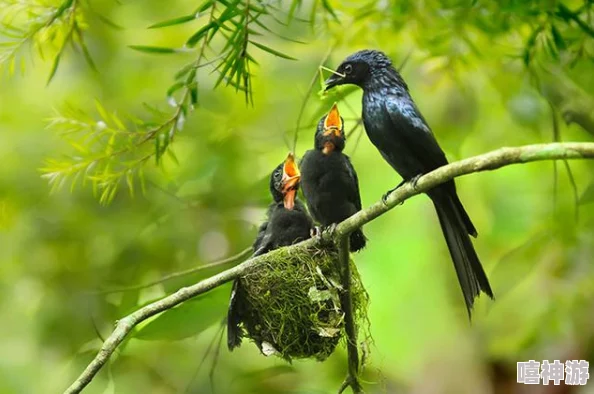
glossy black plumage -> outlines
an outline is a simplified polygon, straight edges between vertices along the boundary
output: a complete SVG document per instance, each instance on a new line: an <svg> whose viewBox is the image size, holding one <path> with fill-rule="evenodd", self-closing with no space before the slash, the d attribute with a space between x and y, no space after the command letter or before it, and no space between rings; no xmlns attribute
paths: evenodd
<svg viewBox="0 0 594 394"><path fill-rule="evenodd" d="M381 52L372 50L362 50L344 60L337 70L337 74L330 77L327 82L327 89L343 84L355 84L363 89L363 121L368 136L387 162L407 181L433 170L448 163L445 155L409 93L408 87L387 56ZM433 202L456 270L469 315L475 299L482 291L493 298L492 289L468 235L477 236L476 230L457 195L454 181L450 181L431 190L427 193Z"/></svg>
<svg viewBox="0 0 594 394"><path fill-rule="evenodd" d="M304 205L295 198L292 206L285 208L288 193L296 194L299 184L298 174L291 179L297 178L296 182L287 192L286 187L289 180L284 170L286 162L280 164L273 172L270 179L270 190L273 200L268 209L267 219L260 227L255 241L253 245L254 257L263 254L280 247L290 245L309 238L313 223ZM241 282L236 278L231 294L227 317L227 342L229 350L233 350L241 344L242 332L240 325L242 318L242 300L239 295Z"/></svg>
<svg viewBox="0 0 594 394"><path fill-rule="evenodd" d="M339 223L362 209L357 175L348 156L342 153L345 141L344 128L341 119L339 125L337 130L330 130L325 134L325 121L328 116L324 116L318 124L315 136L315 149L306 152L300 164L302 190L312 217L323 226ZM350 250L354 252L362 249L366 244L366 239L361 229L357 229L350 235ZM325 148L332 145L331 151Z"/></svg>

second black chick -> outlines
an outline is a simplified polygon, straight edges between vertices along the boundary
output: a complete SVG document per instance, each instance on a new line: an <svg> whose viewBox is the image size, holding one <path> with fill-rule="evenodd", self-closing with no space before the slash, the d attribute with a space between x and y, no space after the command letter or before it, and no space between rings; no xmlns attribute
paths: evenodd
<svg viewBox="0 0 594 394"><path fill-rule="evenodd" d="M343 153L346 139L344 132L343 120L340 115L336 104L334 104L329 113L319 121L315 136L315 149L306 152L300 164L303 192L312 216L317 221L323 226L329 226L340 222L361 210L361 202L357 174L348 156ZM354 252L361 250L366 244L366 239L361 229L357 229L350 234L350 250Z"/></svg>
<svg viewBox="0 0 594 394"><path fill-rule="evenodd" d="M289 153L285 161L276 167L270 178L270 190L273 200L268 209L267 219L260 227L253 246L255 257L281 247L290 245L310 238L313 223L303 203L295 197L298 190L300 181L300 173L292 153ZM236 279L232 289L227 317L227 342L229 350L232 350L240 345L243 332L240 326L242 318L242 300L239 294L240 280Z"/></svg>

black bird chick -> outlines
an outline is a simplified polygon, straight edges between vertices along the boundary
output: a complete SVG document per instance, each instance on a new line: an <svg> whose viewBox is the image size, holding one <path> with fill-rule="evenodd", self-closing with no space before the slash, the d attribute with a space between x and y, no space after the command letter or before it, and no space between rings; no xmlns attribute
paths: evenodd
<svg viewBox="0 0 594 394"><path fill-rule="evenodd" d="M303 203L296 198L301 176L293 154L289 153L285 161L276 167L270 178L270 190L273 200L268 209L267 219L260 227L255 241L253 245L254 256L264 254L272 250L299 242L309 238L313 223ZM236 278L231 294L227 317L227 342L229 350L233 350L241 344L242 332L240 325L242 318L242 300L238 295L240 281Z"/></svg>
<svg viewBox="0 0 594 394"><path fill-rule="evenodd" d="M329 226L340 222L361 210L361 202L357 175L348 156L342 153L345 143L344 124L335 103L330 112L319 121L315 137L315 149L306 152L300 164L303 192L313 218L323 226ZM362 249L366 244L366 239L361 229L357 229L350 234L350 250L354 252Z"/></svg>
<svg viewBox="0 0 594 394"><path fill-rule="evenodd" d="M448 163L447 159L422 115L409 94L408 86L393 66L391 61L384 53L374 50L362 50L348 57L341 63L336 72L326 82L326 90L338 85L353 84L363 88L363 121L368 136L384 158L403 177L403 182L410 181L415 182L418 177ZM453 179L427 192L434 205L453 261L469 315L473 306L474 300L482 291L493 299L493 295L489 282L468 235L476 237L477 233L473 224L458 197Z"/></svg>

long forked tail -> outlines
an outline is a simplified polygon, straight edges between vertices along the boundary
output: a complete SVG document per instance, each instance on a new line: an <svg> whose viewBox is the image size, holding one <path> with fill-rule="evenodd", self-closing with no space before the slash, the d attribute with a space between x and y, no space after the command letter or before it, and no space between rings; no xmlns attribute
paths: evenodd
<svg viewBox="0 0 594 394"><path fill-rule="evenodd" d="M239 279L236 279L233 285L229 305L227 316L227 346L230 351L240 346L242 340L243 332L240 326L241 321L241 317L239 309L240 308L238 290L239 292L240 283Z"/></svg>
<svg viewBox="0 0 594 394"><path fill-rule="evenodd" d="M457 196L444 193L431 196L436 209L441 226L457 275L464 297L469 316L470 317L475 298L479 295L481 291L487 294L490 298L494 298L489 282L474 248L469 235L476 235L476 231Z"/></svg>

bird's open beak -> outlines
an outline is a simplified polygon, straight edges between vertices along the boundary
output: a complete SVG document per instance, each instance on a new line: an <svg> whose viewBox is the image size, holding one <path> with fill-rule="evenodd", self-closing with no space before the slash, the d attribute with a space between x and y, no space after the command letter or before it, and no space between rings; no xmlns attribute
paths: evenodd
<svg viewBox="0 0 594 394"><path fill-rule="evenodd" d="M283 200L283 204L286 209L291 210L294 208L295 198L299 182L300 182L300 172L294 157L293 153L289 153L284 163L283 167L282 184Z"/></svg>
<svg viewBox="0 0 594 394"><path fill-rule="evenodd" d="M337 137L341 137L342 131L342 120L339 113L336 102L334 104L324 120L324 128L323 135L327 136L333 133Z"/></svg>
<svg viewBox="0 0 594 394"><path fill-rule="evenodd" d="M325 82L326 88L325 86L325 91L327 91L332 88L343 83L344 77L345 76L338 73L334 72L333 73Z"/></svg>

